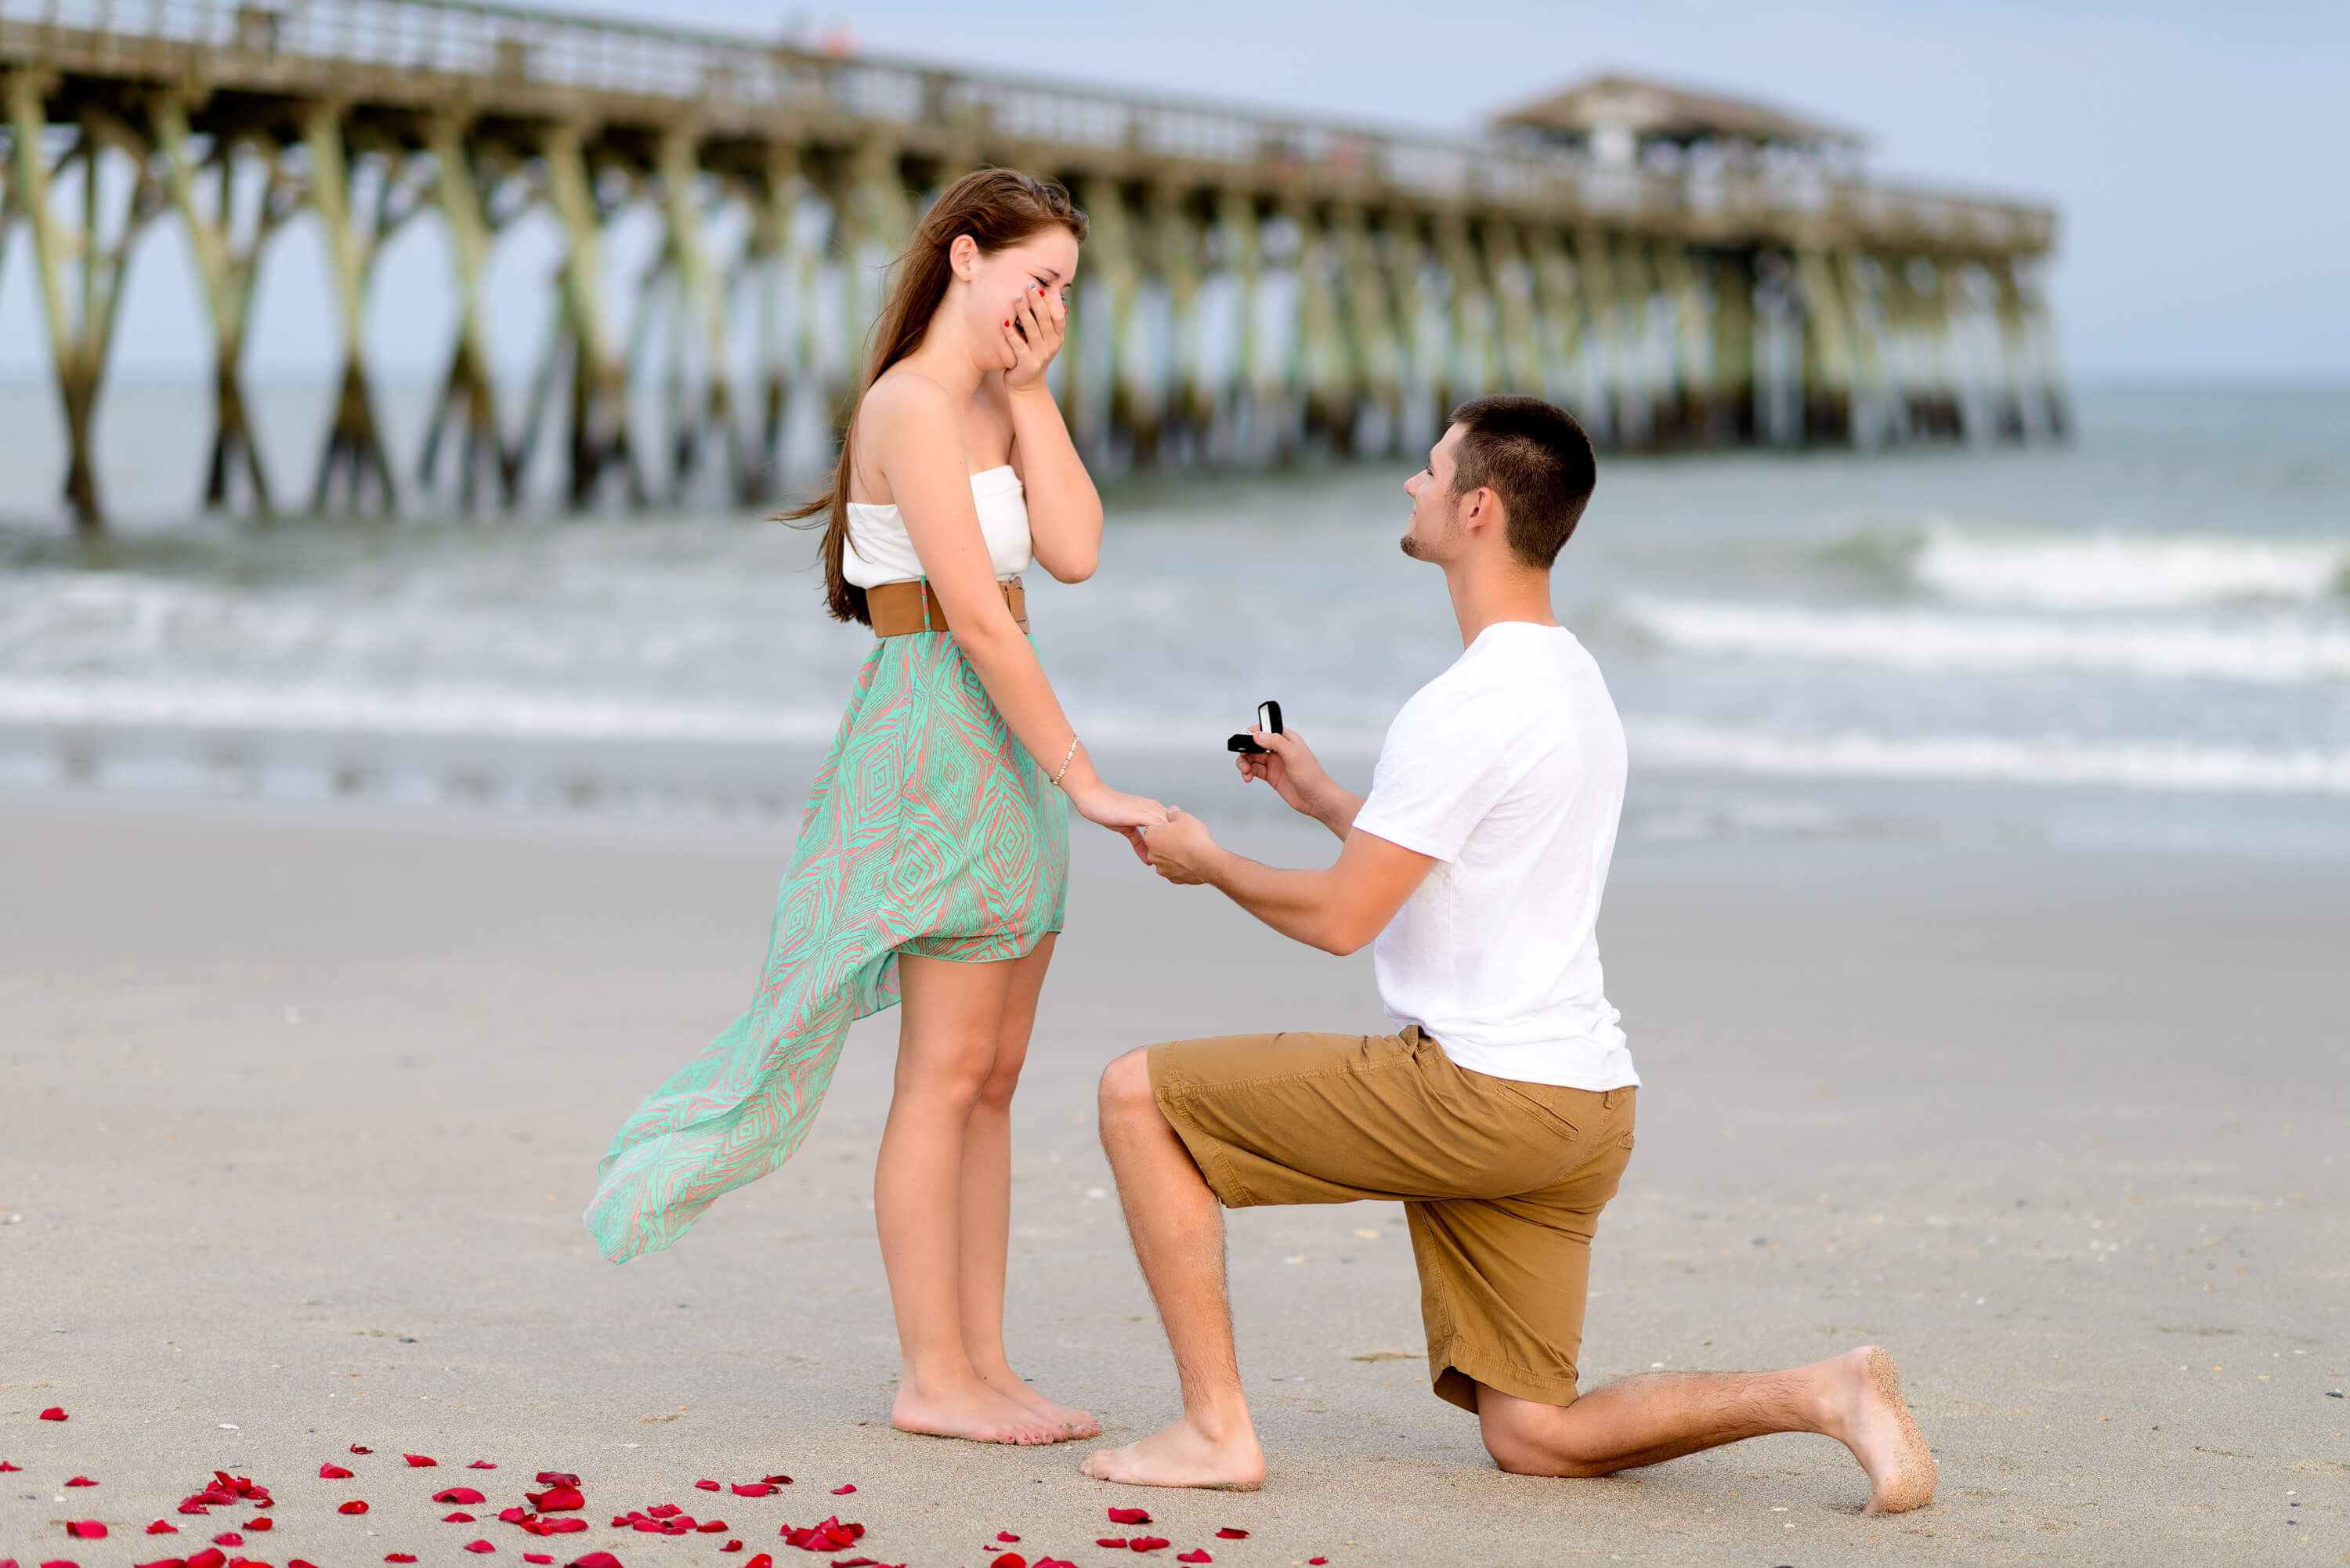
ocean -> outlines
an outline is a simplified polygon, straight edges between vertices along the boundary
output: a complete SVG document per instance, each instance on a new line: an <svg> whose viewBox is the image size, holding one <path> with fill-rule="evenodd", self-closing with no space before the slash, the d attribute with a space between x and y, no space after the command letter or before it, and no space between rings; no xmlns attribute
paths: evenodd
<svg viewBox="0 0 2350 1568"><path fill-rule="evenodd" d="M1602 662L1633 743L1627 836L1807 836L2350 855L2350 389L2087 389L2077 394L2077 438L2059 446L1603 457L1598 494L1557 571L1556 610ZM230 520L193 516L208 410L200 386L128 386L106 411L105 475L122 524L102 545L77 545L50 501L58 460L45 388L0 388L0 787L170 791L285 799L363 798L440 808L790 814L830 733L869 634L822 618L811 535L715 508L645 516ZM1101 572L1075 588L1028 577L1045 667L1112 780L1211 814L1265 809L1223 773L1222 740L1265 698L1360 784L1393 710L1459 651L1440 576L1399 553L1408 463L1400 462L1231 476L1110 480ZM322 391L261 389L267 450L293 452L325 415Z"/></svg>

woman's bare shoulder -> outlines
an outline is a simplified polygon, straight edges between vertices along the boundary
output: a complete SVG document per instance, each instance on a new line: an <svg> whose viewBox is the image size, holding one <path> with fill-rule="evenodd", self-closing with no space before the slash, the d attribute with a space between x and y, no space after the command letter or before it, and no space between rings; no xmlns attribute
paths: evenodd
<svg viewBox="0 0 2350 1568"><path fill-rule="evenodd" d="M925 421L953 412L953 399L941 384L913 368L902 364L889 368L867 389L858 407L859 434L881 435L910 421Z"/></svg>

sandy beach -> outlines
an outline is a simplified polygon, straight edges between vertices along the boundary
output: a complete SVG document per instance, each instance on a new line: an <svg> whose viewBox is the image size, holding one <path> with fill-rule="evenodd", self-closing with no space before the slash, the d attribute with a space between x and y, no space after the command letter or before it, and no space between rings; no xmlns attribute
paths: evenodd
<svg viewBox="0 0 2350 1568"><path fill-rule="evenodd" d="M909 1438L886 1427L896 1355L868 1204L895 1015L859 1026L814 1136L785 1170L722 1201L676 1250L616 1269L594 1256L577 1219L621 1114L746 1000L789 836L784 826L16 794L0 799L0 1557L100 1568L190 1552L249 1513L173 1514L215 1467L269 1486L279 1521L244 1553L344 1568L408 1552L428 1565L611 1550L629 1567L816 1559L777 1539L832 1513L868 1527L854 1555L926 1568L983 1568L999 1552L1116 1563L1105 1507L1147 1507L1154 1533L1233 1568L1584 1562L1667 1564L2350 1563L2349 1096L2350 899L2337 862L1809 841L1627 843L1611 889L1603 950L1645 1083L1639 1154L1597 1242L1584 1385L1641 1370L1787 1365L1873 1340L1893 1348L1942 1468L1938 1501L1916 1515L1864 1519L1858 1469L1826 1439L1782 1437L1602 1481L1529 1480L1495 1472L1467 1418L1427 1392L1409 1249L1388 1205L1238 1214L1230 1255L1242 1352L1273 1474L1259 1495L1133 1494L1078 1476L1084 1444L1017 1451ZM1369 965L1286 946L1204 891L1162 889L1107 838L1080 837L1072 911L1018 1110L1011 1332L1015 1365L1125 1441L1170 1416L1173 1376L1092 1135L1097 1068L1135 1044L1247 1029L1378 1025ZM581 1475L590 1530L541 1543L494 1520L541 1469ZM608 1529L610 1515L669 1501L729 1530L671 1539ZM488 1494L479 1524L446 1523L432 1492L468 1482ZM694 1490L781 1471L795 1482L764 1499ZM1315 839L1254 828L1268 855L1324 855ZM91 1518L109 1538L68 1542L65 1522Z"/></svg>

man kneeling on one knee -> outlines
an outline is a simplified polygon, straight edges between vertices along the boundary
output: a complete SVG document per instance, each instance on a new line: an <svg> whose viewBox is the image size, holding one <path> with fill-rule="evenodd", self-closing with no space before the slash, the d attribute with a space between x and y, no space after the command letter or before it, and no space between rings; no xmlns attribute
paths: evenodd
<svg viewBox="0 0 2350 1568"><path fill-rule="evenodd" d="M1584 511L1596 478L1589 442L1569 415L1534 399L1499 397L1464 404L1407 489L1412 506L1404 553L1442 568L1466 651L1404 706L1388 731L1367 800L1334 782L1297 735L1261 733L1240 766L1343 842L1328 869L1273 869L1226 851L1182 812L1146 836L1151 862L1168 882L1212 885L1283 936L1341 955L1370 943L1393 1035L1256 1034L1157 1045L1117 1059L1101 1082L1101 1129L1138 1255L1174 1350L1185 1413L1176 1425L1084 1463L1096 1478L1143 1485L1255 1488L1265 1473L1238 1374L1224 1277L1222 1206L1402 1200L1409 1216L1435 1393L1477 1416L1487 1449L1504 1470L1594 1477L1775 1431L1819 1432L1845 1442L1868 1475L1870 1512L1915 1509L1931 1499L1936 1471L1885 1351L1867 1345L1812 1366L1758 1374L1648 1374L1579 1396L1577 1366L1593 1233L1631 1158L1638 1078L1603 983L1595 931L1626 783L1624 732L1596 662L1551 614L1551 566Z"/></svg>

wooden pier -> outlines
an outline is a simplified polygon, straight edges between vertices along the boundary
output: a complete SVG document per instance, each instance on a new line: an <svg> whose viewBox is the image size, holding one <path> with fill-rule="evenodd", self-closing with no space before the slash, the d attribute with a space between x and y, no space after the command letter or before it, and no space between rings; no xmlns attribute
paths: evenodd
<svg viewBox="0 0 2350 1568"><path fill-rule="evenodd" d="M891 258L929 192L982 162L1063 179L1092 218L1092 240L1055 388L1088 457L1111 468L1280 462L1314 451L1384 455L1426 441L1449 403L1486 390L1532 390L1573 407L1599 440L1621 448L2054 438L2067 420L2054 328L2036 280L2055 233L2047 207L1882 182L1862 170L1855 139L1738 102L1607 78L1498 120L1489 137L1451 139L813 49L797 44L442 0L0 0L0 243L28 228L70 451L67 494L83 529L104 525L90 441L130 252L155 221L184 224L217 350L209 507L279 505L255 447L240 366L265 248L306 212L324 229L343 338L338 402L307 500L321 510L518 504L542 441L558 440L570 505L724 493L753 505L779 493L786 406L810 394L837 408ZM441 393L421 452L400 462L387 450L360 326L381 247L411 221L444 225L457 317ZM545 350L526 389L492 386L482 278L503 234L535 208L552 214L568 246L546 303ZM651 214L662 239L617 310L605 254L615 222ZM657 421L630 412L656 387Z"/></svg>

